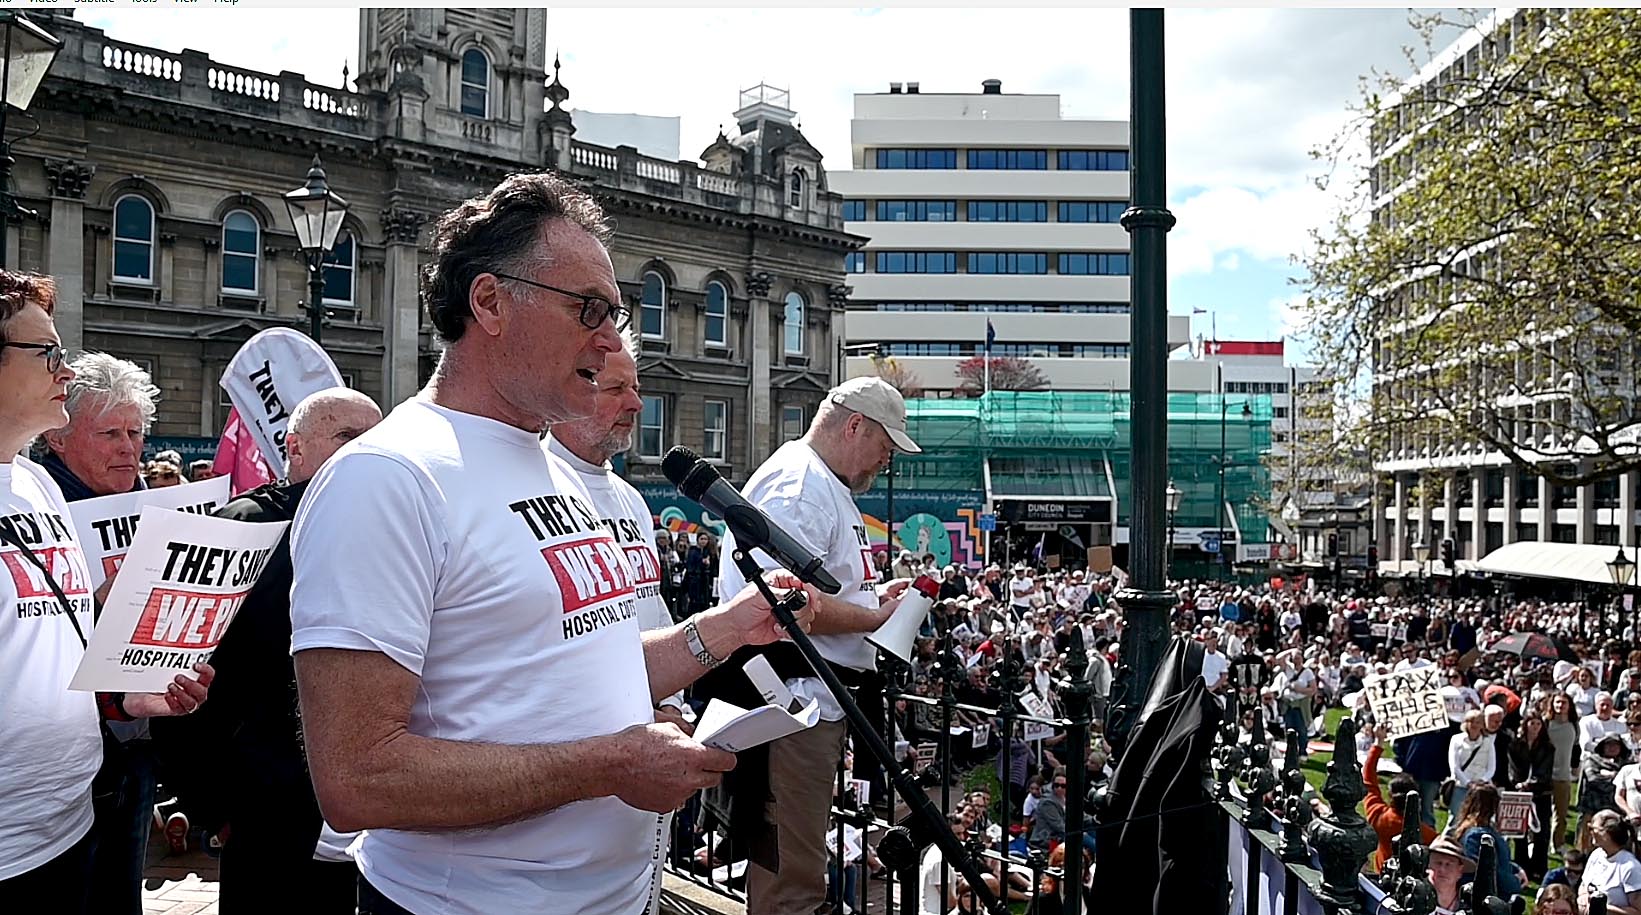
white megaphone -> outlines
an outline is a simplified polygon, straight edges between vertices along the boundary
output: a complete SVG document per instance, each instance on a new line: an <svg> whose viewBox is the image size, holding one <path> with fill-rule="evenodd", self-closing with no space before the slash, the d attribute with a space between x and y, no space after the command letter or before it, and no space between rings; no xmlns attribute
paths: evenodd
<svg viewBox="0 0 1641 915"><path fill-rule="evenodd" d="M866 637L867 642L906 663L910 663L915 639L932 606L940 586L929 574L918 577L903 595L901 602L889 619L875 631Z"/></svg>

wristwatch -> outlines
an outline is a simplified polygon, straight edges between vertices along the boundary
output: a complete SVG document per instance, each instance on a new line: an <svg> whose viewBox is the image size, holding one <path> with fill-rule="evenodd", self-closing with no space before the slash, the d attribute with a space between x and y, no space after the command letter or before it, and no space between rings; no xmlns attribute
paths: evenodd
<svg viewBox="0 0 1641 915"><path fill-rule="evenodd" d="M695 621L691 619L684 624L684 631L687 647L701 665L710 670L720 665L725 660L714 657L704 644Z"/></svg>

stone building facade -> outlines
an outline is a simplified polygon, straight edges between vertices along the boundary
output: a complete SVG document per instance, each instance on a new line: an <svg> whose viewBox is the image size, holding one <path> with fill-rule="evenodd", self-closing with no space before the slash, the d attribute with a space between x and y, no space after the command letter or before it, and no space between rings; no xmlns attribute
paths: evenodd
<svg viewBox="0 0 1641 915"><path fill-rule="evenodd" d="M147 364L164 393L155 436L215 436L228 410L216 380L244 340L266 327L307 327L307 269L280 196L301 184L314 156L321 157L331 186L351 204L341 242L326 268L324 345L349 383L390 407L416 392L438 356L416 289L431 222L440 212L517 172L552 168L573 176L598 197L617 224L611 259L643 333L640 373L648 400L639 449L627 461L628 475L659 480L658 455L678 443L722 461L726 475L738 480L811 417L821 397L842 373L843 257L863 241L842 231L841 198L827 190L819 153L803 139L782 96L764 88L743 95L736 137L721 136L698 162L652 159L629 147L608 148L578 142L557 62L548 70L542 9L362 9L358 85L342 90L310 83L301 73L252 73L192 51L174 53L128 44L62 14L38 19L65 44L29 111L41 129L14 145L13 193L34 214L12 219L5 263L55 274L60 285L58 326L68 346L106 351Z"/></svg>

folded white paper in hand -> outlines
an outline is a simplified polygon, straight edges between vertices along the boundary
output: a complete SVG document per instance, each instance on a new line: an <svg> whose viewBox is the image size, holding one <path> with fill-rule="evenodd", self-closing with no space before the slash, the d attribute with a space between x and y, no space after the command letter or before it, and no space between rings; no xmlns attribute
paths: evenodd
<svg viewBox="0 0 1641 915"><path fill-rule="evenodd" d="M751 710L743 709L720 699L711 700L695 726L694 736L701 744L730 752L739 752L814 726L819 720L818 700L810 699L807 704L799 704L762 656L756 656L746 664L743 670L769 704Z"/></svg>

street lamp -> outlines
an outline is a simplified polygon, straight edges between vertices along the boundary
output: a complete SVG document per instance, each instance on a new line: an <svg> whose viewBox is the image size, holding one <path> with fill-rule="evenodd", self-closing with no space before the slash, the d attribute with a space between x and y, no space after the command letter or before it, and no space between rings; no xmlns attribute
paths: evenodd
<svg viewBox="0 0 1641 915"><path fill-rule="evenodd" d="M1177 488L1173 481L1169 481L1165 493L1165 506L1167 514L1168 538L1168 547L1165 553L1165 568L1170 565L1174 550L1176 515L1179 509L1183 494L1181 490Z"/></svg>
<svg viewBox="0 0 1641 915"><path fill-rule="evenodd" d="M3 46L4 62L0 67L0 267L5 267L7 222L12 215L34 215L33 211L20 207L10 192L10 177L14 162L10 153L10 142L4 138L10 108L26 111L62 45L61 40L46 32L21 12L0 9L0 42Z"/></svg>
<svg viewBox="0 0 1641 915"><path fill-rule="evenodd" d="M347 201L329 189L320 157L316 154L307 175L307 183L302 187L284 194L284 199L300 246L307 256L309 299L310 336L316 343L320 341L325 310L322 303L324 290L323 262L334 246L348 209Z"/></svg>
<svg viewBox="0 0 1641 915"><path fill-rule="evenodd" d="M1421 539L1412 545L1412 551L1416 562L1419 568L1421 589L1425 586L1426 566L1430 553L1430 546Z"/></svg>
<svg viewBox="0 0 1641 915"><path fill-rule="evenodd" d="M1335 510L1329 513L1329 518L1331 529L1330 549L1332 554L1334 585L1336 589L1342 588L1342 567L1341 558L1342 554L1339 533L1339 512Z"/></svg>
<svg viewBox="0 0 1641 915"><path fill-rule="evenodd" d="M1226 467L1228 459L1227 452L1227 419L1228 403L1224 397L1223 382L1221 382L1221 449L1219 459L1218 502L1216 506L1216 513L1218 528L1218 539L1220 546L1220 566L1222 574L1227 563L1225 549ZM1244 398L1241 408L1241 415L1245 424L1254 415L1250 405Z"/></svg>
<svg viewBox="0 0 1641 915"><path fill-rule="evenodd" d="M1622 545L1619 545L1614 560L1608 561L1607 566L1613 582L1620 592L1620 601L1622 601L1623 594L1631 582L1636 569L1636 563L1632 562L1627 556ZM1623 625L1623 606L1620 602L1619 615L1620 636L1622 637ZM1638 554L1641 554L1641 548L1638 548Z"/></svg>

